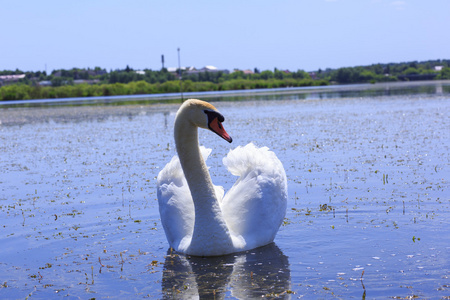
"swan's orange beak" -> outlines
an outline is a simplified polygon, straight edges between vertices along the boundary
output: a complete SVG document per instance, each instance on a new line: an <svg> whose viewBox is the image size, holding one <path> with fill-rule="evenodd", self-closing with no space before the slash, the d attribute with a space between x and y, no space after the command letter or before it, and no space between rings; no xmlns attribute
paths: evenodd
<svg viewBox="0 0 450 300"><path fill-rule="evenodd" d="M213 119L209 124L210 129L224 139L230 143L232 142L232 139L223 127L222 123L219 121L217 117Z"/></svg>

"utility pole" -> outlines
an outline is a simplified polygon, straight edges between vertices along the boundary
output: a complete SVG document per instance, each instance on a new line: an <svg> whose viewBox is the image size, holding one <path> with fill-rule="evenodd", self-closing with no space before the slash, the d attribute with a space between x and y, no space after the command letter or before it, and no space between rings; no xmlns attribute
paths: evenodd
<svg viewBox="0 0 450 300"><path fill-rule="evenodd" d="M178 57L179 73L180 87L181 101L184 102L183 96L182 81L181 62L180 64L180 49L179 46L177 50L178 52Z"/></svg>

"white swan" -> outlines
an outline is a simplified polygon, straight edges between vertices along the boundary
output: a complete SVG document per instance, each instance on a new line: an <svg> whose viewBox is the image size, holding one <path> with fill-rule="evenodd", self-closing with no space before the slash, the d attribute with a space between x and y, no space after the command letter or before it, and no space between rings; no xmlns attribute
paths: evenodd
<svg viewBox="0 0 450 300"><path fill-rule="evenodd" d="M160 172L157 179L157 191L161 220L169 245L177 252L198 256L218 256L248 250L268 244L272 242L285 216L287 201L287 182L284 168L275 154L266 147L258 148L251 144L231 150L223 161L232 175L241 176L225 196L223 188L213 185L205 162L211 150L198 145L198 127L211 130L231 143L232 139L224 129L222 125L224 118L213 105L200 100L190 99L183 103L177 113L175 120L174 133L178 157L174 157Z"/></svg>

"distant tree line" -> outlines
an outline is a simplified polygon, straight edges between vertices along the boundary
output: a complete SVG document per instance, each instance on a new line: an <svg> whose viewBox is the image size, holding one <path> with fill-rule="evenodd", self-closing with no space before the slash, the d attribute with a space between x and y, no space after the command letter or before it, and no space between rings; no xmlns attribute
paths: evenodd
<svg viewBox="0 0 450 300"><path fill-rule="evenodd" d="M182 69L183 90L187 92L202 91L214 91L287 87L312 86L334 84L370 83L407 80L440 79L450 79L450 60L429 60L431 61L381 64L333 69L319 70L308 73L302 70L290 71L274 69L261 71L256 68L251 72L237 71L231 73L222 71L210 72L209 71L192 73ZM99 67L92 69L83 69L75 68L68 70L55 70L48 74L44 71L30 72L24 72L20 70L10 71L0 71L0 75L14 75L25 74L25 77L12 84L5 82L0 87L0 100L11 100L55 98L121 95L146 94L180 92L178 72L172 73L166 69L135 71L127 65L125 69L107 71Z"/></svg>
<svg viewBox="0 0 450 300"><path fill-rule="evenodd" d="M68 84L59 86L46 86L19 84L7 85L0 87L0 100L46 99L59 98L102 96L127 95L166 93L176 93L180 91L180 85L179 81L166 81L162 83L149 83L142 80L140 81L132 81L127 83L99 84L87 84L87 83L72 85ZM261 80L234 79L218 83L203 81L199 81L195 82L190 80L183 81L183 92L216 91L252 89L310 86L317 85L326 85L328 82L320 80L304 79L291 79L281 80L277 79Z"/></svg>
<svg viewBox="0 0 450 300"><path fill-rule="evenodd" d="M335 82L340 84L361 83L370 83L394 81L427 80L438 79L450 79L450 60L429 60L431 61L417 62L417 61L401 63L375 64L368 66L359 66L336 69L318 70L316 74L317 78L323 79L331 82Z"/></svg>

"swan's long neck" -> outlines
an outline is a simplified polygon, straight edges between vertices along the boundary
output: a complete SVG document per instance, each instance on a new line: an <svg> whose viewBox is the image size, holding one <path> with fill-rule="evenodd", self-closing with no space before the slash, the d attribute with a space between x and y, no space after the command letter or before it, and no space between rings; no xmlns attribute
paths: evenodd
<svg viewBox="0 0 450 300"><path fill-rule="evenodd" d="M230 234L221 212L219 204L207 167L199 149L198 140L198 128L181 115L177 115L174 131L176 146L181 165L187 181L194 202L195 212L195 222L189 254L196 254L196 246L200 251L207 247L217 245L217 240L232 246ZM206 244L211 241L211 245Z"/></svg>

